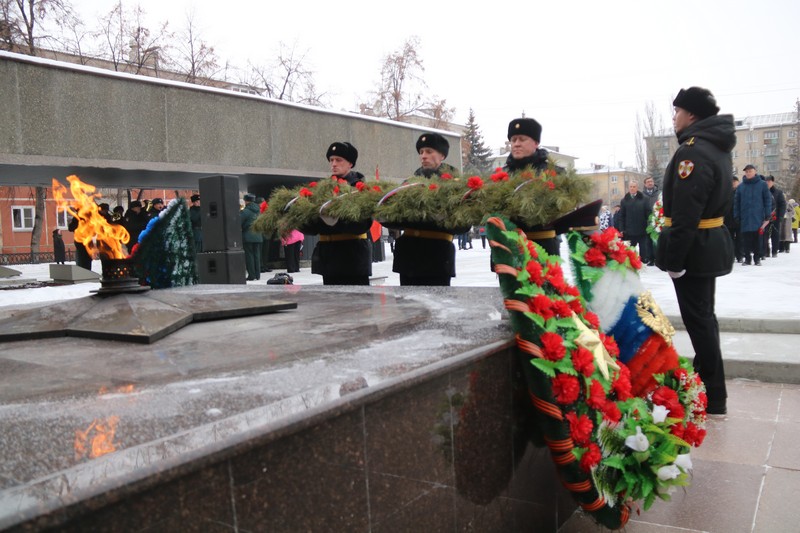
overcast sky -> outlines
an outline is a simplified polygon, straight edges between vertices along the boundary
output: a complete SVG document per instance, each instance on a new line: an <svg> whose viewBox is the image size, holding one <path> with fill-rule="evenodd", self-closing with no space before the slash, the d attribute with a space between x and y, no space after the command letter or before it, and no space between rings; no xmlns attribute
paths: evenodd
<svg viewBox="0 0 800 533"><path fill-rule="evenodd" d="M637 115L652 100L671 126L671 100L680 88L695 85L708 87L716 95L722 111L739 117L792 111L800 92L800 71L798 67L800 4L797 0L725 0L575 1L482 3L457 1L405 0L395 3L356 0L300 1L139 0L154 28L157 21L169 20L172 31L182 27L191 8L205 40L214 46L220 57L244 68L248 61L267 64L282 42L308 51L306 63L314 72L318 90L328 93L334 110L353 110L377 84L383 57L399 49L407 38L418 35L429 90L456 108L455 122L465 123L471 106L488 146L499 147L505 140L508 121L524 113L543 124L542 144L559 146L562 152L579 157L578 167L621 162L634 166L634 129ZM72 0L85 22L108 12L114 4L112 0ZM128 9L137 3L124 2Z"/></svg>

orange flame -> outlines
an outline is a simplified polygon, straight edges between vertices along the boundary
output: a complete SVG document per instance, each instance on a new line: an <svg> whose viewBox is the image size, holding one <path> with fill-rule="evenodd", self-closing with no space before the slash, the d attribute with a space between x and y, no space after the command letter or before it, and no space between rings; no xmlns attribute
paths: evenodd
<svg viewBox="0 0 800 533"><path fill-rule="evenodd" d="M117 450L113 442L117 425L119 421L119 416L112 416L104 420L95 419L85 431L75 430L75 437L74 445L75 453L75 459L78 460L86 456L93 459Z"/></svg>
<svg viewBox="0 0 800 533"><path fill-rule="evenodd" d="M130 236L122 224L110 224L100 213L95 198L101 198L93 185L83 183L76 175L67 176L74 203L65 199L66 188L56 180L52 180L53 191L58 207L68 212L79 220L78 226L74 233L75 242L81 242L93 257L116 259L124 259L125 255L122 250L122 242L129 242Z"/></svg>

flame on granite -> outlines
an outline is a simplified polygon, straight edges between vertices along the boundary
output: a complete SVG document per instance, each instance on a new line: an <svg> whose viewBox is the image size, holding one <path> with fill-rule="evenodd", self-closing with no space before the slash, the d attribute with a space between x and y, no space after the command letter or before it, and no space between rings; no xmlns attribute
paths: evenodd
<svg viewBox="0 0 800 533"><path fill-rule="evenodd" d="M88 456L88 458L93 459L112 452L117 451L114 442L116 427L119 421L119 416L111 416L105 419L94 419L86 430L76 430L74 445L76 461Z"/></svg>
<svg viewBox="0 0 800 533"><path fill-rule="evenodd" d="M72 216L78 218L79 224L73 235L75 240L82 243L93 257L117 259L122 259L126 257L122 250L122 243L130 240L130 235L122 224L111 224L100 213L96 199L100 199L101 195L95 192L96 188L92 185L83 182L75 175L67 176L73 200L65 199L67 188L53 178L52 182L53 192L59 209L65 210Z"/></svg>

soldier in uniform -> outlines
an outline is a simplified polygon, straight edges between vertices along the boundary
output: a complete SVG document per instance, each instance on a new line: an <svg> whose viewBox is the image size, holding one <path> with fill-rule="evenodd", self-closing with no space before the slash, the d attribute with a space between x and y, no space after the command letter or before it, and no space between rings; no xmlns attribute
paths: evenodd
<svg viewBox="0 0 800 533"><path fill-rule="evenodd" d="M511 149L503 170L509 173L528 169L538 173L546 170L548 165L548 151L540 146L542 127L539 122L531 118L518 118L511 121L508 126L507 136ZM529 240L540 244L550 255L559 255L560 240L553 228L540 225L533 227L523 227Z"/></svg>
<svg viewBox="0 0 800 533"><path fill-rule="evenodd" d="M673 103L675 109L673 124L680 145L667 167L663 182L663 202L665 226L657 244L656 265L670 275L674 285L682 319L695 351L694 366L706 385L709 414L725 414L727 396L717 320L714 307L716 277L731 273L734 257L733 242L722 222L731 202L730 171L732 167L731 151L736 143L733 115L718 115L719 109L712 93L705 88L691 87L680 90Z"/></svg>
<svg viewBox="0 0 800 533"><path fill-rule="evenodd" d="M322 275L324 285L369 285L369 278L372 273L372 258L371 254L372 244L368 234L372 219L356 222L337 222L332 227L322 222L313 227L304 228L304 233L319 234L319 240L312 254L312 273ZM364 175L353 170L358 158L358 150L350 142L333 142L325 153L329 163L332 177L346 180L351 187L364 180Z"/></svg>
<svg viewBox="0 0 800 533"><path fill-rule="evenodd" d="M455 277L455 248L452 234L441 231L434 227L417 227L415 228L405 228L402 235L396 239L394 250L393 271L399 273L401 286L450 286L451 277ZM450 174L455 175L458 171L450 165L443 162L449 152L449 141L438 133L422 133L415 144L421 165L413 174L430 178L434 175Z"/></svg>
<svg viewBox="0 0 800 533"><path fill-rule="evenodd" d="M189 213L195 247L195 253L201 253L203 245L202 242L202 213L200 205L200 198L199 194L194 194L190 196L191 205L189 208Z"/></svg>

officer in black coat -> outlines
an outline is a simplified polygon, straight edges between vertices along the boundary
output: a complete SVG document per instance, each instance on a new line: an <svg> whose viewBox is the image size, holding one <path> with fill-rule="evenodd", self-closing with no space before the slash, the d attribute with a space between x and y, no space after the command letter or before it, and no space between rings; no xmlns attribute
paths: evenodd
<svg viewBox="0 0 800 533"><path fill-rule="evenodd" d="M193 194L190 198L191 205L188 209L195 248L195 253L201 253L203 250L202 217L202 210L200 204L200 194Z"/></svg>
<svg viewBox="0 0 800 533"><path fill-rule="evenodd" d="M518 118L511 121L508 126L507 137L510 143L510 152L504 167L505 172L521 171L527 168L535 172L541 172L547 169L548 163L548 151L540 146L542 127L534 118ZM540 225L533 227L526 227L517 220L512 221L522 228L530 240L540 244L548 254L559 255L559 238L553 228Z"/></svg>
<svg viewBox="0 0 800 533"><path fill-rule="evenodd" d="M400 274L400 284L404 286L450 286L451 277L455 277L455 247L452 241L454 235L432 226L404 227L403 234L396 240L394 248L393 271ZM458 171L450 165L443 162L449 152L449 141L438 133L422 133L416 143L416 150L419 155L421 166L415 171L415 175L430 178L434 175L454 174Z"/></svg>
<svg viewBox="0 0 800 533"><path fill-rule="evenodd" d="M147 213L143 210L142 204L139 200L134 200L129 204L129 208L123 218L123 224L130 235L130 239L126 244L129 253L138 242L139 234L146 228L150 218Z"/></svg>
<svg viewBox="0 0 800 533"><path fill-rule="evenodd" d="M711 92L704 88L692 87L680 90L673 103L675 108L674 127L680 145L666 169L663 184L663 201L665 224L656 248L656 265L668 272L673 281L682 318L695 351L694 366L706 385L709 414L725 414L727 396L717 320L714 309L716 277L731 273L734 257L733 242L722 222L732 200L730 177L732 165L731 151L736 144L735 127L732 115L718 115L719 109Z"/></svg>
<svg viewBox="0 0 800 533"><path fill-rule="evenodd" d="M372 273L372 245L368 234L373 219L356 222L337 222L331 225L321 222L311 227L303 228L304 233L319 234L319 240L312 254L312 273L322 275L324 285L369 285L369 278ZM352 186L364 181L364 175L353 170L358 158L358 151L350 142L338 142L331 143L325 155L329 163L332 177L345 180Z"/></svg>

